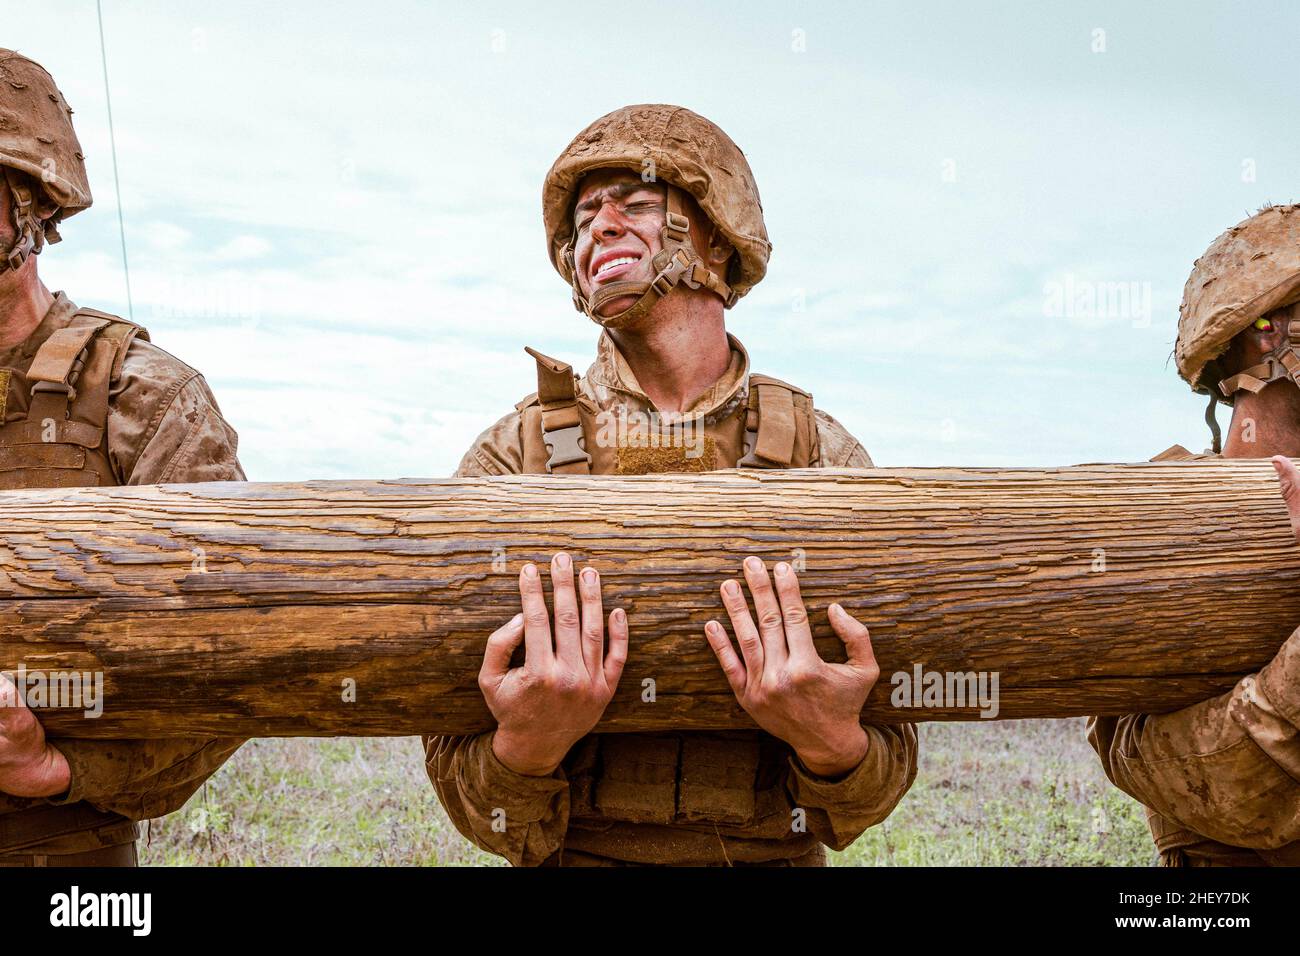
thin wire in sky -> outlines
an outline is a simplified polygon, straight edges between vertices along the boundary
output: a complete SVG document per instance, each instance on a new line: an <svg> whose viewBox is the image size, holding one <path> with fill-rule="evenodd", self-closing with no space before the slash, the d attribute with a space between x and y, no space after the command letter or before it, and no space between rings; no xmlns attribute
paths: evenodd
<svg viewBox="0 0 1300 956"><path fill-rule="evenodd" d="M128 310L128 318L134 320L129 270L129 263L125 235L123 207L119 176L108 69L105 43L101 0L96 1L105 91L116 197L117 201L122 257L125 279Z"/></svg>

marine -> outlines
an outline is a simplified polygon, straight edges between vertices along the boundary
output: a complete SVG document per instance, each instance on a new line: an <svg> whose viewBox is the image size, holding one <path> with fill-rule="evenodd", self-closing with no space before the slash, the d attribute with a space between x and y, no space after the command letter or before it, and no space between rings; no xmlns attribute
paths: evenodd
<svg viewBox="0 0 1300 956"><path fill-rule="evenodd" d="M577 578L570 556L561 554L550 563L555 611L552 629L537 567L526 563L519 576L523 612L490 636L479 683L498 726L487 734L426 737L426 770L455 827L475 844L518 865L824 865L826 846L841 850L890 813L916 777L917 737L914 725L862 726L860 709L879 675L866 627L832 604L829 623L845 645L845 663L823 662L813 646L793 566L746 558L743 575L759 621L755 624L738 581L721 582L720 596L740 651L721 622L710 622L704 634L740 704L762 730L721 732L591 734L621 675L631 625L620 607L603 620L597 554ZM872 467L866 449L800 387L753 371L745 348L725 327L725 313L764 277L771 250L755 180L744 154L719 127L688 109L637 104L598 118L565 148L546 176L542 207L550 261L570 287L575 307L602 327L594 361L581 377L568 364L528 348L537 365L537 390L480 435L461 460L457 476L548 474L562 476L699 472L728 468ZM510 668L511 654L523 643L526 665Z"/></svg>
<svg viewBox="0 0 1300 956"><path fill-rule="evenodd" d="M1226 693L1171 713L1090 718L1086 733L1114 785L1144 804L1162 866L1300 865L1300 628L1287 637L1272 660ZM1175 352L1178 372L1196 392L1210 396L1205 419L1212 429L1212 447L1197 456L1177 444L1156 456L1156 461L1271 457L1300 542L1300 474L1288 458L1300 457L1300 205L1269 206L1220 235L1195 263L1184 289ZM1214 415L1219 402L1234 408L1225 444Z"/></svg>
<svg viewBox="0 0 1300 956"><path fill-rule="evenodd" d="M71 120L72 112L49 73L33 61L10 50L0 50L0 357L0 490L245 480L237 455L237 438L200 373L152 343L146 329L123 318L75 304L63 291L51 293L38 276L37 255L60 239L59 226L92 204L83 154ZM46 738L37 712L11 679L0 676L0 867L136 865L137 822L174 812L243 742L232 738L190 737L151 741Z"/></svg>

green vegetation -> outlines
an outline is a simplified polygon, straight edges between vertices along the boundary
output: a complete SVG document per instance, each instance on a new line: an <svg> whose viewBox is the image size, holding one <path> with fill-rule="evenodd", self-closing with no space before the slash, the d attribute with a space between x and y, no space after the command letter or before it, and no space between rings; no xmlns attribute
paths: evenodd
<svg viewBox="0 0 1300 956"><path fill-rule="evenodd" d="M980 865L1149 866L1157 859L1142 807L1108 782L1084 735L1084 719L921 724L921 761L916 782L888 819L865 833L846 851L829 854L833 865L917 865L948 866Z"/></svg>
<svg viewBox="0 0 1300 956"><path fill-rule="evenodd" d="M504 865L463 839L446 818L424 773L420 741L416 738L251 740L177 814L152 822L139 849L143 865ZM833 865L1151 865L1156 859L1141 806L1109 785L1084 737L1082 719L922 725L921 763L917 782L886 822L870 830L844 852L830 854Z"/></svg>

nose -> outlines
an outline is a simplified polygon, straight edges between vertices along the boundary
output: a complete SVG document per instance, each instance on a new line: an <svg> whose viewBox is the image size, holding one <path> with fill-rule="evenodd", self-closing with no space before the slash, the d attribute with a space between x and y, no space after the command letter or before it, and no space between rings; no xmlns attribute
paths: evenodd
<svg viewBox="0 0 1300 956"><path fill-rule="evenodd" d="M600 240L615 239L620 237L627 232L625 221L613 200L602 204L592 221L589 228L592 237Z"/></svg>

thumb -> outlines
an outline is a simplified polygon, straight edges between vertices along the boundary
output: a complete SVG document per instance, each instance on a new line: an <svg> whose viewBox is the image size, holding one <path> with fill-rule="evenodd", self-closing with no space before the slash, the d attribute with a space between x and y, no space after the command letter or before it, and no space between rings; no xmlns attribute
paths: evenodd
<svg viewBox="0 0 1300 956"><path fill-rule="evenodd" d="M859 668L868 669L878 675L879 669L875 658L868 628L855 619L837 603L830 606L829 615L831 625L835 633L845 645L849 665Z"/></svg>
<svg viewBox="0 0 1300 956"><path fill-rule="evenodd" d="M1284 456L1274 456L1271 460L1279 479L1281 493L1288 510L1291 525L1298 542L1300 542L1300 471L1290 459Z"/></svg>
<svg viewBox="0 0 1300 956"><path fill-rule="evenodd" d="M511 657L522 642L524 635L523 613L520 613L488 637L479 679L480 684L487 682L492 686L496 685L509 670Z"/></svg>

